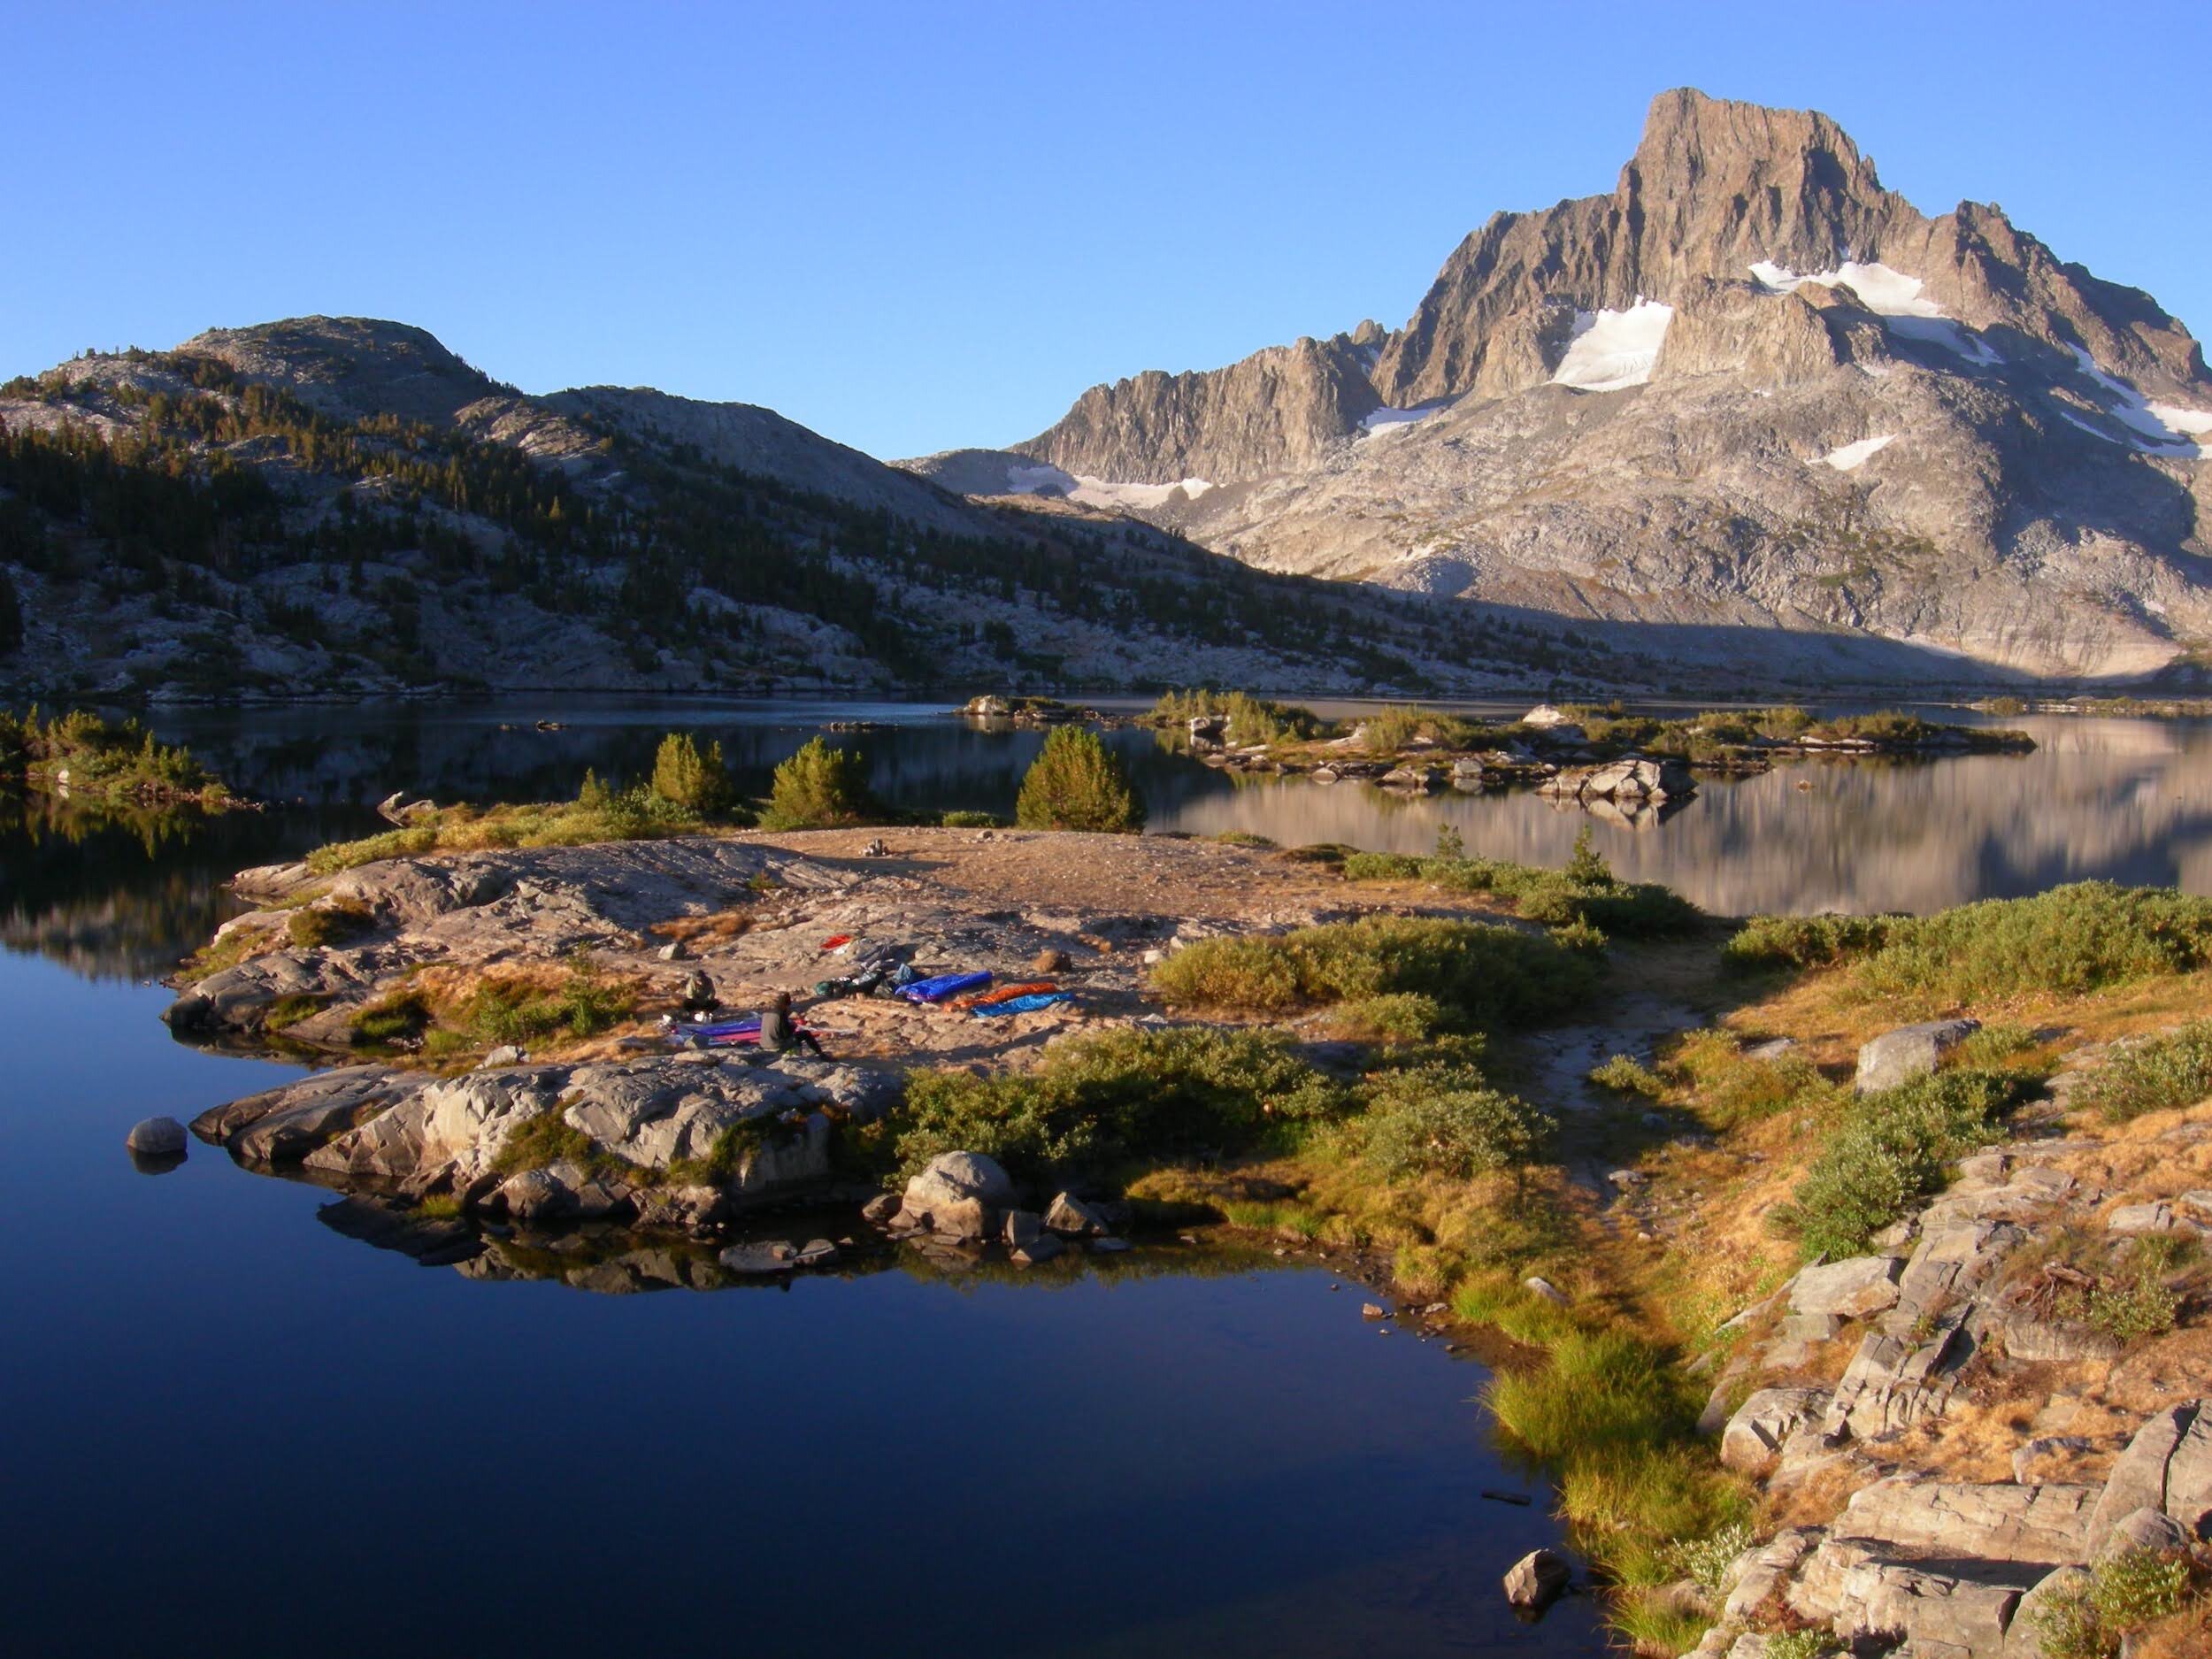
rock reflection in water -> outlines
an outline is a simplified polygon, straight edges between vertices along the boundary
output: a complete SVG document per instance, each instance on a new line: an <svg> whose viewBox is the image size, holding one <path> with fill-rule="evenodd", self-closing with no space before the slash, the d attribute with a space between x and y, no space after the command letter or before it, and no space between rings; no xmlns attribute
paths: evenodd
<svg viewBox="0 0 2212 1659"><path fill-rule="evenodd" d="M760 1217L744 1229L703 1238L591 1222L559 1229L480 1225L456 1217L426 1213L395 1198L352 1192L314 1211L318 1222L345 1237L483 1282L551 1281L595 1294L622 1295L666 1290L788 1289L801 1279L852 1279L893 1271L926 1280L1010 1283L1045 1288L1067 1286L1086 1278L1127 1279L1168 1274L1204 1278L1295 1266L1256 1247L1233 1242L1200 1244L1156 1240L1126 1254L1094 1256L1072 1254L1034 1267L1018 1265L997 1246L959 1247L923 1236L896 1243L864 1225L851 1210L805 1210ZM833 1252L816 1263L793 1259L772 1270L765 1265L771 1245L787 1245L795 1259L809 1241L829 1241ZM733 1257L757 1255L759 1265L730 1265Z"/></svg>

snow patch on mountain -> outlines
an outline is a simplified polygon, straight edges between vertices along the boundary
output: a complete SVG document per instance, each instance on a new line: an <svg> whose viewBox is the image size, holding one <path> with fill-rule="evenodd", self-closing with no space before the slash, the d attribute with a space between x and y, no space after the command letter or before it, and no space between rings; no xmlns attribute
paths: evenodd
<svg viewBox="0 0 2212 1659"><path fill-rule="evenodd" d="M2134 445L2144 453L2176 458L2206 458L2212 448L2193 442L2194 437L2212 431L2212 414L2169 404L2149 403L2134 386L2103 372L2084 349L2070 347L2080 373L2106 393L2106 412L2147 441Z"/></svg>
<svg viewBox="0 0 2212 1659"><path fill-rule="evenodd" d="M1386 407L1379 408L1363 418L1359 424L1362 437L1371 437L1402 429L1420 421L1437 411L1438 404L1403 409Z"/></svg>
<svg viewBox="0 0 2212 1659"><path fill-rule="evenodd" d="M1922 280L1876 262L1846 261L1832 271L1801 275L1767 260L1750 265L1750 273L1770 290L1786 294L1808 282L1828 287L1848 286L1866 310L1886 318L1942 318L1942 309L1924 295Z"/></svg>
<svg viewBox="0 0 2212 1659"><path fill-rule="evenodd" d="M1896 434L1885 434L1872 436L1840 446L1821 457L1826 465L1839 471L1847 472L1854 471L1895 440Z"/></svg>
<svg viewBox="0 0 2212 1659"><path fill-rule="evenodd" d="M1193 477L1168 484L1144 484L1110 481L1084 475L1075 475L1070 498L1084 504L1105 508L1118 508L1140 511L1156 511L1166 505L1179 491L1188 500L1195 501L1215 487L1208 480Z"/></svg>
<svg viewBox="0 0 2212 1659"><path fill-rule="evenodd" d="M1553 383L1594 392L1619 390L1647 383L1673 314L1672 307L1639 296L1628 311L1577 311L1568 349L1552 377Z"/></svg>

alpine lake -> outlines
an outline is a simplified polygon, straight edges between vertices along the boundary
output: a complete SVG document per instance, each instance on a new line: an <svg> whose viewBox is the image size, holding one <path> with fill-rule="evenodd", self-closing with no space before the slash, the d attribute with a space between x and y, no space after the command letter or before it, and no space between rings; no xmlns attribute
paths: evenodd
<svg viewBox="0 0 2212 1659"><path fill-rule="evenodd" d="M672 1256L663 1277L605 1271L625 1241L586 1236L534 1278L493 1281L417 1263L318 1223L330 1192L248 1172L198 1144L179 1166L142 1172L120 1144L137 1118L196 1111L300 1074L296 1066L198 1051L170 1039L157 982L233 911L228 875L379 827L371 803L397 788L445 802L565 798L584 776L640 776L665 730L716 738L746 790L832 719L870 727L832 741L865 753L875 793L905 810L1008 810L1041 733L979 729L926 704L536 702L164 711L150 718L265 811L88 815L56 802L0 803L0 1028L5 1031L6 1327L0 1476L17 1498L4 1560L11 1652L257 1655L713 1649L786 1656L1045 1646L1071 1656L1599 1654L1605 1643L1586 1596L1518 1624L1498 1588L1507 1565L1560 1536L1543 1479L1496 1447L1477 1400L1486 1368L1408 1322L1363 1319L1363 1287L1324 1258L1156 1237L1125 1255L958 1274L888 1252L831 1274L698 1291ZM1471 854L1558 865L1585 824L1618 875L1667 883L1713 912L1925 910L2093 877L2212 892L2212 722L2021 716L2032 754L1786 762L1755 778L1704 780L1689 803L1644 829L1601 821L1525 790L1402 798L1363 784L1241 777L1207 767L1137 728L1110 732L1149 803L1151 831L1425 852L1450 825Z"/></svg>

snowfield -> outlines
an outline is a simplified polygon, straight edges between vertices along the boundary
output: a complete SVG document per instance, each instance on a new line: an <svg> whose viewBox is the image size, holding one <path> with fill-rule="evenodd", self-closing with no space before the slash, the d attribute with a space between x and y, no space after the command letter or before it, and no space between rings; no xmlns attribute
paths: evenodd
<svg viewBox="0 0 2212 1659"><path fill-rule="evenodd" d="M1809 282L1828 287L1849 286L1867 310L1885 317L1942 318L1942 309L1923 295L1923 280L1878 263L1845 262L1829 272L1801 275L1767 260L1749 265L1750 273L1768 289L1786 294Z"/></svg>
<svg viewBox="0 0 2212 1659"><path fill-rule="evenodd" d="M1551 382L1592 392L1608 392L1647 384L1673 314L1672 307L1639 296L1628 311L1577 311L1570 345Z"/></svg>
<svg viewBox="0 0 2212 1659"><path fill-rule="evenodd" d="M1854 471L1883 449L1894 441L1896 434L1886 434L1872 436L1840 446L1821 457L1826 465L1841 472Z"/></svg>

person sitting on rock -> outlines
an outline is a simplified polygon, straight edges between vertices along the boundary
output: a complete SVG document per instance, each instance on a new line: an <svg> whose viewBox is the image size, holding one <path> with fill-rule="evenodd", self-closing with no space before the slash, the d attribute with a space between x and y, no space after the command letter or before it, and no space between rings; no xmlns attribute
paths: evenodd
<svg viewBox="0 0 2212 1659"><path fill-rule="evenodd" d="M702 969L694 972L685 982L681 1005L685 1012L696 1015L710 1013L720 1006L720 1000L711 978Z"/></svg>
<svg viewBox="0 0 2212 1659"><path fill-rule="evenodd" d="M772 1006L761 1016L758 1048L763 1054L784 1052L800 1048L809 1048L817 1058L827 1058L815 1033L797 1025L792 1015L790 993L780 990L776 995Z"/></svg>

